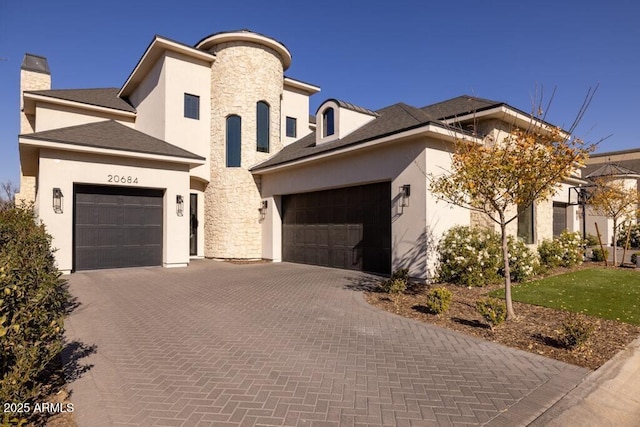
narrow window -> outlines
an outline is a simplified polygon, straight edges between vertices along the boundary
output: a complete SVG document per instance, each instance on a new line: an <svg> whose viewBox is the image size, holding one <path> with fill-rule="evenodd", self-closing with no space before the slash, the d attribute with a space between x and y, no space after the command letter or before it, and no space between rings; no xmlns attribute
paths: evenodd
<svg viewBox="0 0 640 427"><path fill-rule="evenodd" d="M184 96L184 117L199 120L199 96L189 94L185 93Z"/></svg>
<svg viewBox="0 0 640 427"><path fill-rule="evenodd" d="M226 123L226 163L227 167L241 167L241 117L236 115L227 116Z"/></svg>
<svg viewBox="0 0 640 427"><path fill-rule="evenodd" d="M323 113L322 118L323 116L323 138L334 134L334 108L327 108Z"/></svg>
<svg viewBox="0 0 640 427"><path fill-rule="evenodd" d="M257 151L269 153L269 141L270 109L269 104L263 101L259 101L257 104Z"/></svg>
<svg viewBox="0 0 640 427"><path fill-rule="evenodd" d="M534 208L533 204L525 208L518 207L517 232L517 237L523 240L525 244L534 244Z"/></svg>
<svg viewBox="0 0 640 427"><path fill-rule="evenodd" d="M297 134L297 122L296 118L288 117L286 117L286 136L289 137L293 137L295 138Z"/></svg>

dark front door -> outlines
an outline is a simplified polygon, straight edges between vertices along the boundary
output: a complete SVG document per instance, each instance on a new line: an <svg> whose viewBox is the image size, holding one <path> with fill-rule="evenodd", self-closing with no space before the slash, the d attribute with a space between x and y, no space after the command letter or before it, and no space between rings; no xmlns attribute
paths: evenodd
<svg viewBox="0 0 640 427"><path fill-rule="evenodd" d="M74 188L74 270L80 270L161 265L163 250L163 190L120 187L83 185L76 184Z"/></svg>
<svg viewBox="0 0 640 427"><path fill-rule="evenodd" d="M198 213L197 198L197 194L192 193L190 196L190 251L190 255L193 256L197 255L197 242L198 220L197 211Z"/></svg>
<svg viewBox="0 0 640 427"><path fill-rule="evenodd" d="M390 182L283 196L283 260L286 261L389 274L391 266L391 205Z"/></svg>

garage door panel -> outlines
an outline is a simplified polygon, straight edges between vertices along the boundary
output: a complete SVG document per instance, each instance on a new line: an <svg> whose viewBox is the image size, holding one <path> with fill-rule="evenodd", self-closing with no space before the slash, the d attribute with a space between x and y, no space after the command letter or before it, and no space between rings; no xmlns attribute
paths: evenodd
<svg viewBox="0 0 640 427"><path fill-rule="evenodd" d="M163 190L158 190L118 187L107 187L83 185L75 185L74 232L74 262L76 270L162 265L163 237Z"/></svg>
<svg viewBox="0 0 640 427"><path fill-rule="evenodd" d="M391 196L389 183L376 184L283 196L283 225L282 230L283 260L342 268L384 273L390 273L391 219Z"/></svg>

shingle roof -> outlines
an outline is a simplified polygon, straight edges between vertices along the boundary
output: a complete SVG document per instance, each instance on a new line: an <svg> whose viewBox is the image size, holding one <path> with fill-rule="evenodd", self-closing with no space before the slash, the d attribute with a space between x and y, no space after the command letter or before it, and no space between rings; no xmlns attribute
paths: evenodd
<svg viewBox="0 0 640 427"><path fill-rule="evenodd" d="M115 109L130 112L136 112L135 108L118 96L119 88L94 88L92 89L71 89L53 90L25 91L27 93L77 102L85 104Z"/></svg>
<svg viewBox="0 0 640 427"><path fill-rule="evenodd" d="M613 176L636 175L640 175L638 171L625 167L621 165L622 161L615 164L611 163L601 164L596 164L587 166L583 172L584 178L591 179L601 177ZM640 165L640 160L635 160L639 167ZM627 161L627 163L632 163L633 161Z"/></svg>
<svg viewBox="0 0 640 427"><path fill-rule="evenodd" d="M21 135L20 138L48 141L83 146L159 155L204 160L204 158L188 151L109 119L108 121L104 121Z"/></svg>
<svg viewBox="0 0 640 427"><path fill-rule="evenodd" d="M464 115L507 104L497 101L475 97L467 95L463 95L458 97L434 104L422 107L421 110L430 115L438 119L442 120Z"/></svg>
<svg viewBox="0 0 640 427"><path fill-rule="evenodd" d="M439 124L439 122L422 110L403 103L398 103L374 112L378 116L353 132L338 140L321 144L316 146L316 136L314 132L287 146L268 160L252 168L254 171L327 152L355 144L361 143L432 123Z"/></svg>
<svg viewBox="0 0 640 427"><path fill-rule="evenodd" d="M323 104L330 100L336 102L340 107L350 110L374 116L378 116L378 113L369 109L344 101L336 99L331 99L327 100L323 103Z"/></svg>

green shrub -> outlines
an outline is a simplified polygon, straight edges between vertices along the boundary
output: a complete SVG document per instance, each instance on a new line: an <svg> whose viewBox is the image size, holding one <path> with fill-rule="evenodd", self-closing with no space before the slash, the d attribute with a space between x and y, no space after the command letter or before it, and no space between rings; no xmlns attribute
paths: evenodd
<svg viewBox="0 0 640 427"><path fill-rule="evenodd" d="M637 265L638 253L633 253L631 256L630 260L632 264Z"/></svg>
<svg viewBox="0 0 640 427"><path fill-rule="evenodd" d="M399 280L404 282L405 287L402 291L403 293L406 289L406 286L408 282L408 268L400 269L394 271L389 279L385 280L380 284L380 288L381 288L383 292L388 293L395 293L390 291L395 281ZM396 288L401 284L397 283Z"/></svg>
<svg viewBox="0 0 640 427"><path fill-rule="evenodd" d="M591 234L587 234L585 244L588 246L597 246L600 244L598 239L597 236L595 236Z"/></svg>
<svg viewBox="0 0 640 427"><path fill-rule="evenodd" d="M561 235L551 240L546 239L541 242L537 250L542 264L548 268L552 268L561 266L566 267L571 267L581 264L583 260L583 249L584 243L581 238L579 232L571 232L563 231Z"/></svg>
<svg viewBox="0 0 640 427"><path fill-rule="evenodd" d="M51 245L51 237L47 234L43 225L36 224L33 209L5 205L0 211L0 402L30 402L39 397L46 379L42 375L48 365L61 352L63 336L63 318L69 299L65 284L55 266ZM7 421L10 414L5 414L5 419L0 421Z"/></svg>
<svg viewBox="0 0 640 427"><path fill-rule="evenodd" d="M606 248L603 253L603 250L599 247L597 247L592 249L592 260L596 262L601 262L608 258L609 252Z"/></svg>
<svg viewBox="0 0 640 427"><path fill-rule="evenodd" d="M477 310L492 329L505 321L506 317L506 305L504 301L500 299L489 297L487 297L476 301L476 308Z"/></svg>
<svg viewBox="0 0 640 427"><path fill-rule="evenodd" d="M452 292L444 287L439 287L430 290L427 295L425 304L429 312L433 314L440 315L448 310L452 299Z"/></svg>
<svg viewBox="0 0 640 427"><path fill-rule="evenodd" d="M439 263L437 273L440 281L467 286L482 286L499 282L500 278L498 272L502 258L501 253L500 240L496 233L485 229L456 226L447 231L439 243L437 249L439 257Z"/></svg>
<svg viewBox="0 0 640 427"><path fill-rule="evenodd" d="M629 242L629 248L636 248L640 249L640 224L631 225L631 227ZM622 247L626 244L627 233L629 228L627 224L623 223L617 235L617 246Z"/></svg>
<svg viewBox="0 0 640 427"><path fill-rule="evenodd" d="M560 333L559 342L563 347L571 350L582 347L588 340L594 330L594 326L586 321L581 319L576 316L573 316L562 323L562 327Z"/></svg>

